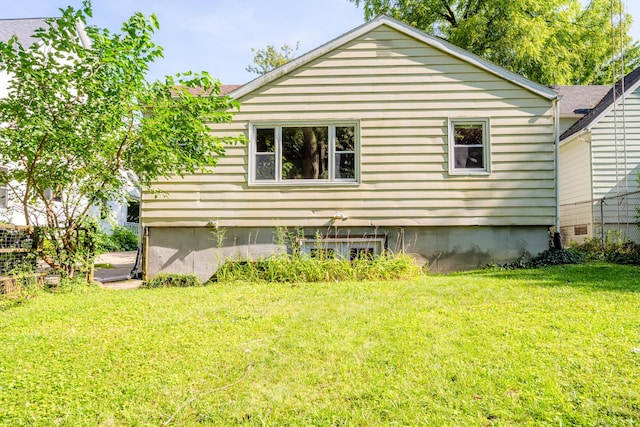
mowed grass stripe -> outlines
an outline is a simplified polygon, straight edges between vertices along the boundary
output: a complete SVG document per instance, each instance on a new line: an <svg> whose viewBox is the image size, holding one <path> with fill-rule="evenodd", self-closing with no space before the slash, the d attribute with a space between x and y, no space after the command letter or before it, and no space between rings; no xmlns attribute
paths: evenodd
<svg viewBox="0 0 640 427"><path fill-rule="evenodd" d="M640 422L640 354L633 351L640 347L640 270L636 267L593 264L520 271L483 271L392 282L342 282L302 284L220 284L199 288L173 288L130 291L99 291L82 294L43 295L15 306L3 301L0 323L0 425L561 425L629 425Z"/></svg>

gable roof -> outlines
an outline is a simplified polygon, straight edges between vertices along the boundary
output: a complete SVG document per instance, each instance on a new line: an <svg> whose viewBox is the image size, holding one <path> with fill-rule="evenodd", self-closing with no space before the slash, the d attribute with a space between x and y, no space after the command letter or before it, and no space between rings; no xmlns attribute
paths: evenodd
<svg viewBox="0 0 640 427"><path fill-rule="evenodd" d="M43 18L28 18L6 19L0 19L0 41L7 42L13 35L17 36L18 41L26 48L39 40L33 37L35 31L40 28L47 28L49 24L48 20L57 19L50 17ZM84 24L79 20L76 24L76 34L78 38L78 42L84 47L89 47L91 43L86 33Z"/></svg>
<svg viewBox="0 0 640 427"><path fill-rule="evenodd" d="M583 117L595 108L595 107L611 88L611 85L574 85L572 86L549 86L561 97L560 108L560 117Z"/></svg>
<svg viewBox="0 0 640 427"><path fill-rule="evenodd" d="M550 100L559 98L557 94L552 90L545 86L538 84L479 57L465 50L436 37L427 34L417 29L385 15L382 15L333 40L246 84L231 92L230 96L239 98L318 58L327 53L381 26L387 26L437 49L449 54L488 72L513 83L542 97Z"/></svg>
<svg viewBox="0 0 640 427"><path fill-rule="evenodd" d="M581 132L589 129L596 124L629 94L635 91L640 85L640 66L618 81L607 93L597 105L585 116L564 132L560 137L561 142Z"/></svg>
<svg viewBox="0 0 640 427"><path fill-rule="evenodd" d="M32 37L36 29L41 28L46 28L48 25L46 20L52 18L22 18L18 19L0 19L0 41L7 42L14 35L16 35L21 44L28 45L38 40Z"/></svg>

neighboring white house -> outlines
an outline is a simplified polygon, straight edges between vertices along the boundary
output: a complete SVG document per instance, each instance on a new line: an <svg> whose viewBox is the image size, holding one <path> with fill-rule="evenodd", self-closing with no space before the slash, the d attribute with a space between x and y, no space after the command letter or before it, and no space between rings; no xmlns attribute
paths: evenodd
<svg viewBox="0 0 640 427"><path fill-rule="evenodd" d="M283 227L300 237L294 242L306 253L319 249L349 257L386 250L413 253L436 271L482 267L488 263L513 261L525 253L536 254L548 248L549 229L557 222L556 127L558 110L556 93L441 40L388 17L380 17L229 93L242 104L231 125L211 126L216 136L246 134L249 145L227 147L226 157L221 159L213 174L202 173L159 181L155 187L167 193L165 198L143 193L141 219L145 232L143 266L148 277L164 272L193 273L206 280L228 256L258 256L291 249L276 236Z"/></svg>
<svg viewBox="0 0 640 427"><path fill-rule="evenodd" d="M640 67L616 83L615 88L611 87L590 112L562 133L560 151L560 204L561 232L565 241L580 241L588 237L602 238L610 230L618 230L632 240L640 240L640 234L637 227L638 217L637 207L640 200L638 196L638 173L640 169Z"/></svg>
<svg viewBox="0 0 640 427"><path fill-rule="evenodd" d="M46 25L45 18L33 18L31 19L0 19L0 41L7 42L14 34L20 40L26 43L30 39L36 42L31 36L36 29ZM24 219L18 210L14 209L9 201L9 197L8 189L0 185L0 222L8 222L14 224L24 224ZM7 94L7 90L10 78L6 72L0 71L0 98L4 98ZM4 170L4 166L0 164L0 171Z"/></svg>
<svg viewBox="0 0 640 427"><path fill-rule="evenodd" d="M0 41L7 42L14 34L23 45L39 42L32 37L36 29L44 28L48 25L46 21L52 18L27 18L23 19L0 19ZM138 213L133 211L138 209L139 191L133 185L128 191L133 202L122 200L108 202L112 218L103 220L103 228L110 232L112 224L125 226L138 233L138 223L129 221L131 219L137 219ZM19 205L12 203L7 187L0 187L0 222L6 222L16 225L25 225L25 220L23 211ZM6 97L8 85L11 77L5 72L0 72L0 97ZM84 46L89 46L89 42L82 26L77 25L77 40ZM0 170L6 165L0 165Z"/></svg>

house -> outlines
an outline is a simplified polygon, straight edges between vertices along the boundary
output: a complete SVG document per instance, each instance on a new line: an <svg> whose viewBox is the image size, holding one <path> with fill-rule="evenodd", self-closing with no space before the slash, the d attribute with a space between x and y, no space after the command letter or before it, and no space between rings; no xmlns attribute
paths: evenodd
<svg viewBox="0 0 640 427"><path fill-rule="evenodd" d="M0 41L7 42L13 35L17 36L19 40L24 41L29 40L36 29L46 25L45 18L35 18L31 19L0 19ZM10 211L9 194L7 187L0 184L0 222L20 223L20 220L15 213ZM6 72L0 72L0 97L5 97L7 94L7 89L10 78ZM0 172L6 169L0 164Z"/></svg>
<svg viewBox="0 0 640 427"><path fill-rule="evenodd" d="M551 89L555 91L559 96L560 101L559 106L559 131L561 135L568 129L594 109L595 107L611 88L611 85L569 85L565 86L551 86Z"/></svg>
<svg viewBox="0 0 640 427"><path fill-rule="evenodd" d="M614 230L633 240L640 241L640 232L636 225L638 213L636 207L640 202L638 182L640 167L640 67L616 83L614 87L609 86L606 94L587 114L562 133L560 139L560 228L564 241L580 241L590 237L605 239L608 231Z"/></svg>
<svg viewBox="0 0 640 427"><path fill-rule="evenodd" d="M137 211L139 204L139 191L133 185L128 189L131 201L123 200L113 200L108 203L112 219L102 221L104 230L110 231L112 224L126 226L134 232L138 233ZM54 18L27 18L23 19L0 19L0 41L6 42L15 35L19 42L26 46L39 41L32 37L36 30L40 28L45 28L49 25L47 21ZM2 186L0 190L0 223L5 222L16 225L22 225L26 223L23 211L20 205L11 199L9 188ZM0 97L6 97L11 76L5 72L0 72ZM78 43L84 46L89 46L89 41L82 25L76 25ZM94 215L99 216L99 210L95 209ZM7 165L0 165L1 172ZM18 184L14 183L15 187L19 188ZM135 222L130 221L132 218Z"/></svg>
<svg viewBox="0 0 640 427"><path fill-rule="evenodd" d="M349 257L388 250L413 254L437 271L483 267L487 263L513 261L525 253L536 254L548 248L550 227L557 225L556 145L558 104L557 93L384 15L229 93L242 104L231 125L211 125L216 136L246 134L248 145L230 146L214 171L161 180L154 187L166 195L143 194L141 220L144 230L144 270L149 277L161 272L192 273L207 280L225 258L239 256L259 256L292 249L282 237L282 229L298 236L289 243L308 253L320 250Z"/></svg>

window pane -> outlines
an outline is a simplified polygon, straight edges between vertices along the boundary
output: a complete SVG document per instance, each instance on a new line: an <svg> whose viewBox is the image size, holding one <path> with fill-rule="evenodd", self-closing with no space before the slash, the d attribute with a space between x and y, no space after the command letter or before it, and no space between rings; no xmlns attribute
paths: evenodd
<svg viewBox="0 0 640 427"><path fill-rule="evenodd" d="M355 154L353 153L341 152L343 153L336 153L335 156L336 167L335 170L335 179L355 179Z"/></svg>
<svg viewBox="0 0 640 427"><path fill-rule="evenodd" d="M8 193L5 180L6 181L8 181L3 174L7 172L7 168L0 166L0 208L7 208L8 204L7 203Z"/></svg>
<svg viewBox="0 0 640 427"><path fill-rule="evenodd" d="M268 154L256 154L255 171L255 180L275 180L275 154L266 153Z"/></svg>
<svg viewBox="0 0 640 427"><path fill-rule="evenodd" d="M282 127L282 179L328 179L328 127Z"/></svg>
<svg viewBox="0 0 640 427"><path fill-rule="evenodd" d="M455 145L483 145L483 125L479 124L475 125L461 125L455 124Z"/></svg>
<svg viewBox="0 0 640 427"><path fill-rule="evenodd" d="M0 209L1 207L3 209L8 207L7 200L8 192L6 187L0 187Z"/></svg>
<svg viewBox="0 0 640 427"><path fill-rule="evenodd" d="M335 258L336 256L334 248L312 248L309 253L311 258L315 258L326 259Z"/></svg>
<svg viewBox="0 0 640 427"><path fill-rule="evenodd" d="M336 127L336 151L355 151L355 127L351 126L346 126L342 127Z"/></svg>
<svg viewBox="0 0 640 427"><path fill-rule="evenodd" d="M455 155L455 168L474 169L484 169L483 148L481 147L466 147L454 147Z"/></svg>
<svg viewBox="0 0 640 427"><path fill-rule="evenodd" d="M375 253L373 248L357 247L359 248L350 248L349 253L349 260L352 261L359 259L375 259Z"/></svg>
<svg viewBox="0 0 640 427"><path fill-rule="evenodd" d="M129 201L127 207L127 222L136 223L140 222L139 221L140 203L137 201Z"/></svg>
<svg viewBox="0 0 640 427"><path fill-rule="evenodd" d="M275 129L271 128L269 129L256 129L256 152L261 153L271 152L275 152Z"/></svg>

